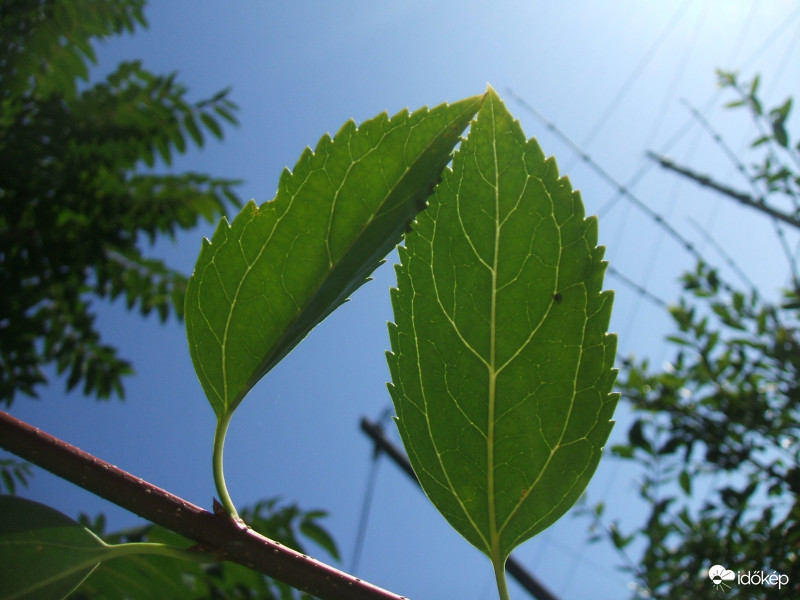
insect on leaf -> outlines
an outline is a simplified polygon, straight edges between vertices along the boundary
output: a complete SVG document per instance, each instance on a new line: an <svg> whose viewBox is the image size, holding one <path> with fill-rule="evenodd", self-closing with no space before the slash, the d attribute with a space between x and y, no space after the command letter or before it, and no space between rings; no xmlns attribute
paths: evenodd
<svg viewBox="0 0 800 600"><path fill-rule="evenodd" d="M356 127L353 121L346 123L333 139L324 135L314 152L306 148L293 171L283 172L275 199L258 206L251 200L230 225L223 218L210 241L205 239L186 293L185 316L190 353L201 384L218 418L230 413L249 390L313 328L360 286L400 240L409 222L424 205L465 128L477 111L484 97L474 97L452 104L410 113L403 111L391 118L384 113Z"/></svg>
<svg viewBox="0 0 800 600"><path fill-rule="evenodd" d="M387 355L392 381L389 387L396 411L399 430L410 460L426 494L456 530L501 568L512 549L552 524L578 500L596 468L611 428L617 396L610 393L617 372L613 368L617 337L607 334L613 293L601 291L606 264L597 243L597 220L585 218L580 196L558 172L554 159L546 159L535 140L528 140L494 91L490 89L474 123L424 212L419 214L400 252L401 264L396 267L398 284L392 295L395 323L389 325L391 350Z"/></svg>

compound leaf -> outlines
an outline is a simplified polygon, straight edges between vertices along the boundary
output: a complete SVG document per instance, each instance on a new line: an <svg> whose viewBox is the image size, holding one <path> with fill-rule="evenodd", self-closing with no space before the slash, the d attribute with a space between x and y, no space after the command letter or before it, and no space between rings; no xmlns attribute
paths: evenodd
<svg viewBox="0 0 800 600"><path fill-rule="evenodd" d="M610 393L617 372L613 368L617 338L607 334L613 295L601 289L606 264L597 243L597 220L585 218L580 196L558 172L554 159L546 159L535 140L528 140L491 88L470 130L424 212L419 214L400 252L401 264L396 267L398 283L392 294L395 323L389 325L391 350L387 355L392 381L389 387L402 440L424 491L451 525L502 569L511 549L555 522L580 496L594 472L611 429L617 395Z"/></svg>
<svg viewBox="0 0 800 600"><path fill-rule="evenodd" d="M223 218L210 241L205 239L186 293L185 315L188 341L193 363L205 392L219 419L232 411L250 389L312 329L361 285L400 239L409 222L424 205L465 128L476 112L484 97L474 97L452 104L410 113L404 111L390 118L384 113L356 127L353 121L346 123L333 139L324 135L314 152L306 148L293 172L283 171L275 199L258 206L251 200L230 225Z"/></svg>

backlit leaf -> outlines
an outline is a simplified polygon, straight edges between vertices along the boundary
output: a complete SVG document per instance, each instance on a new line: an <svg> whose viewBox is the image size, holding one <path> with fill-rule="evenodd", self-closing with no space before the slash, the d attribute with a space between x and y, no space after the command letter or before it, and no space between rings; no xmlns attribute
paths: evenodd
<svg viewBox="0 0 800 600"><path fill-rule="evenodd" d="M419 214L400 254L397 289L392 292L395 323L390 325L391 350L388 359L393 384L389 386L397 414L398 427L411 462L425 492L452 526L500 567L514 547L552 524L577 501L595 470L608 437L617 396L610 393L614 380L615 336L607 334L613 293L602 291L603 249L597 246L597 220L584 218L582 202L565 177L560 179L554 159L546 159L535 140L527 140L494 91L490 90L470 131L423 213Z"/></svg>
<svg viewBox="0 0 800 600"><path fill-rule="evenodd" d="M90 531L66 516L44 505L14 496L0 496L0 599L12 598L19 599L44 600L64 598L78 586L108 554L108 547Z"/></svg>
<svg viewBox="0 0 800 600"><path fill-rule="evenodd" d="M208 398L219 418L235 408L250 388L318 324L362 284L397 242L436 184L462 132L479 107L483 97L475 97L452 104L389 117L384 113L358 127L351 121L345 124L334 139L324 135L314 152L306 148L292 173L286 169L281 177L276 198L259 206L250 201L230 225L223 218L210 241L205 240L187 289L185 311L187 335L194 366Z"/></svg>
<svg viewBox="0 0 800 600"><path fill-rule="evenodd" d="M211 578L207 573L208 565L197 562L168 557L133 554L103 562L98 566L81 586L76 595L78 599L126 600L133 598L137 600L178 600L204 597L204 581ZM193 542L175 533L157 526L152 526L141 541L169 544L181 547L189 547Z"/></svg>
<svg viewBox="0 0 800 600"><path fill-rule="evenodd" d="M203 123L212 133L217 139L222 139L223 135L222 129L212 116L206 113L200 113L200 118Z"/></svg>

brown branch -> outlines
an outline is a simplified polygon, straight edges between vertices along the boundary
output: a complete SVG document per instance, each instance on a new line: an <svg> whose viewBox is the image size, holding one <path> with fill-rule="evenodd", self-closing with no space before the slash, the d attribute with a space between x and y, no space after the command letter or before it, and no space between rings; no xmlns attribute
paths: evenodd
<svg viewBox="0 0 800 600"><path fill-rule="evenodd" d="M697 173L688 168L677 165L671 159L648 151L648 157L657 162L665 169L670 170L687 178L702 186L708 187L745 205L786 223L800 230L800 220L791 214L785 213L767 204L763 198L755 198L747 194L729 187L714 180L709 176Z"/></svg>
<svg viewBox="0 0 800 600"><path fill-rule="evenodd" d="M0 446L13 453L63 478L152 522L165 527L199 543L205 551L216 552L221 560L236 562L324 600L407 600L286 547L259 534L242 523L233 520L225 513L213 514L5 413L0 410Z"/></svg>

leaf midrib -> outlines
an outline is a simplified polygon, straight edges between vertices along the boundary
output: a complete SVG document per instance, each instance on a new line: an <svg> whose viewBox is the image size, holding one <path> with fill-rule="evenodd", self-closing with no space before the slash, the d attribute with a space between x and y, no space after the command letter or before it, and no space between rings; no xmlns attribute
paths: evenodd
<svg viewBox="0 0 800 600"><path fill-rule="evenodd" d="M497 136L494 109L494 103L491 103L492 147L494 167L494 191L495 215L494 224L495 228L493 258L491 273L490 337L489 378L489 399L487 437L487 486L490 535L490 557L495 566L499 565L502 559L499 540L500 532L497 527L496 514L495 481L494 456L495 444L496 383L498 374L495 367L496 359L496 342L497 276L500 232L499 177L496 140Z"/></svg>
<svg viewBox="0 0 800 600"><path fill-rule="evenodd" d="M320 289L324 288L338 265L352 250L369 230L371 226L386 207L388 201L396 194L398 189L414 169L421 164L429 151L438 143L441 138L449 134L449 127L432 138L424 148L419 150L414 159L410 162L403 156L404 170L396 179L377 206L372 210L360 233L355 236L336 261L333 260L331 239L334 215L341 191L349 175L357 164L361 163L378 150L378 147L390 132L385 130L380 141L357 159L352 160L352 154L348 144L351 160L336 189L331 205L326 233L325 246L328 265L325 275L319 280L319 284L302 306L292 299L298 309L293 319L288 323L272 348L282 347L298 318L317 296ZM227 345L228 334L236 303L242 286L267 246L283 218L287 216L302 187L311 175L310 171L288 202L286 208L281 215L277 216L267 240L263 243L255 260L249 263L236 289L227 318L222 346L222 365L226 413L232 411L252 387L253 383L262 377L263 366L275 358L273 353L267 354L246 383L243 389L236 398L230 399L227 371ZM458 119L454 116L450 122Z"/></svg>

